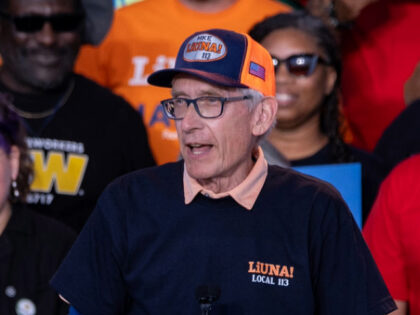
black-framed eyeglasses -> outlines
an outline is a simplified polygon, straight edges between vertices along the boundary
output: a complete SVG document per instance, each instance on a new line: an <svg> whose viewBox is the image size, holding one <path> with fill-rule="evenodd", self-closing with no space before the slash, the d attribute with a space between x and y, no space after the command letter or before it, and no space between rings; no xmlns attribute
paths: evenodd
<svg viewBox="0 0 420 315"><path fill-rule="evenodd" d="M244 95L246 96L241 96L228 98L211 96L205 96L194 99L180 98L174 98L168 99L161 101L165 113L168 118L176 120L182 120L185 116L187 111L190 104L193 104L196 111L200 117L205 118L216 118L222 115L225 102L232 102L250 99L253 98L249 95Z"/></svg>
<svg viewBox="0 0 420 315"><path fill-rule="evenodd" d="M326 60L319 56L314 54L299 54L295 55L287 57L289 58L281 59L272 55L272 58L275 71L277 73L281 63L285 63L287 69L290 74L297 77L302 76L310 76L314 71L318 63L322 63L327 65L329 64Z"/></svg>
<svg viewBox="0 0 420 315"><path fill-rule="evenodd" d="M17 32L34 33L42 30L47 21L51 26L54 32L69 32L76 31L81 25L83 19L83 15L79 14L66 14L66 13L50 15L41 15L35 14L16 16L4 12L0 12L0 17L8 20L12 22Z"/></svg>

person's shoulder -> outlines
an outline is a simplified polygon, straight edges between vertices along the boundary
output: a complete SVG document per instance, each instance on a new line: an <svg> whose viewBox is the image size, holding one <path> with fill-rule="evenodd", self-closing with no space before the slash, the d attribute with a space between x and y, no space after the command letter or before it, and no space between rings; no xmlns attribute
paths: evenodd
<svg viewBox="0 0 420 315"><path fill-rule="evenodd" d="M140 169L130 173L124 175L119 178L121 180L132 180L146 178L148 180L152 178L160 178L165 181L172 178L174 174L182 175L183 167L184 162L180 160L175 162L168 163L158 166Z"/></svg>
<svg viewBox="0 0 420 315"><path fill-rule="evenodd" d="M301 173L290 168L285 168L273 165L270 165L267 180L270 184L279 187L287 195L295 195L299 197L304 196L308 196L320 194L320 195L329 196L333 198L341 198L340 194L334 186L328 183L312 176Z"/></svg>
<svg viewBox="0 0 420 315"><path fill-rule="evenodd" d="M129 5L124 6L120 8L115 11L114 20L114 24L117 24L136 22L136 23L141 22L141 17L151 14L156 14L155 17L158 18L163 14L162 9L165 5L165 1L161 0L141 0L143 1L136 2Z"/></svg>
<svg viewBox="0 0 420 315"><path fill-rule="evenodd" d="M167 7L175 0L144 0L121 7L115 11L112 25L105 39L99 47L106 52L116 49L117 51L121 51L121 48L127 48L126 46L134 41L137 42L147 33L156 34L156 38L160 37L155 28L161 29L158 27L164 28L168 26L162 24L161 21L166 21L166 18L172 17L175 13ZM163 7L167 10L162 10Z"/></svg>
<svg viewBox="0 0 420 315"><path fill-rule="evenodd" d="M380 211L387 211L397 217L401 217L403 215L411 215L406 212L413 212L413 205L418 205L420 201L420 184L418 178L418 174L420 174L420 154L416 154L404 160L395 166L382 183L381 186L378 198L375 204L376 208L380 208ZM375 212L375 206L373 210Z"/></svg>
<svg viewBox="0 0 420 315"><path fill-rule="evenodd" d="M130 115L133 114L138 114L127 101L121 96L116 94L109 89L98 84L92 80L82 75L78 74L74 74L75 82L76 86L75 89L77 94L76 97L79 98L83 98L87 102L89 102L89 107L94 110L101 110L101 112L109 112L114 114L121 111ZM86 110L88 109L85 107L83 108Z"/></svg>
<svg viewBox="0 0 420 315"><path fill-rule="evenodd" d="M404 181L409 179L407 178L416 178L416 181L418 181L418 175L416 175L420 173L420 153L418 153L404 160L395 166L395 168L391 171L390 176L391 177L399 177Z"/></svg>
<svg viewBox="0 0 420 315"><path fill-rule="evenodd" d="M344 222L348 223L353 222L352 215L338 190L331 184L309 175L303 174L297 171L276 166L269 166L269 171L267 179L266 192L269 191L272 199L279 200L282 204L295 209L292 213L296 215L309 218L310 223L316 225L325 218L341 224Z"/></svg>
<svg viewBox="0 0 420 315"><path fill-rule="evenodd" d="M182 183L183 177L183 161L179 161L177 162L169 163L159 166L144 168L122 175L109 184L107 188L105 189L104 194L112 194L116 192L130 193L130 191L147 194L152 192L159 188L160 189L172 187L178 183Z"/></svg>
<svg viewBox="0 0 420 315"><path fill-rule="evenodd" d="M86 94L83 96L90 98L90 99L95 98L101 98L97 101L105 101L106 103L110 103L119 102L129 104L122 97L114 93L109 89L82 75L74 73L75 87L76 92L80 90Z"/></svg>

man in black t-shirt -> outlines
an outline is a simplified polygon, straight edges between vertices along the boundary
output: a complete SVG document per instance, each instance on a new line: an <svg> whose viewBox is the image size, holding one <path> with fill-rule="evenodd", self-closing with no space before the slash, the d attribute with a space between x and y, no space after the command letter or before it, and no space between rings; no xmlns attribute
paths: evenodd
<svg viewBox="0 0 420 315"><path fill-rule="evenodd" d="M98 6L94 6L94 13L86 1L76 0L8 0L0 2L0 51L3 61L0 71L0 91L7 93L11 98L15 110L23 120L28 134L28 143L34 162L35 174L28 200L33 209L62 221L76 230L80 230L93 209L99 195L108 183L122 174L155 164L149 148L146 132L141 117L125 100L87 79L72 72L74 62L82 42L98 44L105 34L112 10L111 1L100 1L105 13L98 12ZM110 4L106 11L106 3ZM101 23L106 24L100 29Z"/></svg>
<svg viewBox="0 0 420 315"><path fill-rule="evenodd" d="M268 166L258 142L270 129L277 112L272 58L266 50L247 35L219 29L213 29L193 34L185 40L179 51L174 68L157 71L147 78L150 84L172 88L172 98L162 101L166 116L175 122L184 161L138 171L121 177L108 186L99 199L97 206L51 282L52 286L82 315L140 314L195 314L228 315L282 314L305 315L381 315L390 313L395 307L355 222L339 194L328 185L290 170L275 166Z"/></svg>

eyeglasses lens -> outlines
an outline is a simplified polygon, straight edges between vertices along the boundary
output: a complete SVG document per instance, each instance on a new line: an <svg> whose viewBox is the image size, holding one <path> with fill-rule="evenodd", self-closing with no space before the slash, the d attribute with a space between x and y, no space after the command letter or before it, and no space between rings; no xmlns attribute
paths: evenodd
<svg viewBox="0 0 420 315"><path fill-rule="evenodd" d="M187 102L182 99L178 99L177 98L173 99L167 100L162 103L166 111L170 118L178 119L177 118L183 117L187 109Z"/></svg>
<svg viewBox="0 0 420 315"><path fill-rule="evenodd" d="M219 116L221 112L222 104L222 103L219 98L215 97L205 97L197 99L197 105L199 109L201 115L204 117L210 118Z"/></svg>
<svg viewBox="0 0 420 315"><path fill-rule="evenodd" d="M295 56L291 56L286 59L282 60L278 58L273 56L272 58L275 72L277 73L281 64L281 63L285 63L287 69L289 73L295 76L308 76L312 74L315 67L313 66L316 64L316 60L313 59L318 57L314 55L299 55Z"/></svg>
<svg viewBox="0 0 420 315"><path fill-rule="evenodd" d="M38 15L34 15L14 17L13 20L17 31L22 32L31 33L39 31L43 28L45 23L49 22L52 28L56 32L66 32L75 31L80 25L82 19L81 16L73 14L57 14L59 15L46 16Z"/></svg>
<svg viewBox="0 0 420 315"><path fill-rule="evenodd" d="M189 100L181 98L176 98L163 101L162 103L169 117L175 119L182 119L185 115L188 109L190 103L195 103L197 107L194 106L196 110L198 110L199 115L205 118L212 118L220 116L222 108L222 101L217 97L201 97L194 100Z"/></svg>
<svg viewBox="0 0 420 315"><path fill-rule="evenodd" d="M297 57L292 57L287 59L286 61L286 65L288 69L289 73L290 73L296 76L307 76L311 74L311 70L312 58L314 57L303 56L299 56Z"/></svg>

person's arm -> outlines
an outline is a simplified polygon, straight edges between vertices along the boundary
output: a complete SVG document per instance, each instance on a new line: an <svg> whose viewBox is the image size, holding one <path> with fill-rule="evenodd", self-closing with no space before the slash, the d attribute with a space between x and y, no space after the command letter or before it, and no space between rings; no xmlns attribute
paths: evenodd
<svg viewBox="0 0 420 315"><path fill-rule="evenodd" d="M398 308L398 309L388 315L408 315L408 303L404 301L396 300L395 299L396 304Z"/></svg>
<svg viewBox="0 0 420 315"><path fill-rule="evenodd" d="M327 198L321 196L315 200L310 220L310 233L309 237L310 247L309 253L311 265L312 284L317 307L316 313L324 315L347 315L356 314L360 315L377 314L387 314L396 309L395 305L361 235L360 231L345 204L339 196Z"/></svg>
<svg viewBox="0 0 420 315"><path fill-rule="evenodd" d="M400 218L408 214L404 211L411 208L406 206L407 197L411 194L405 189L408 187L414 187L418 177L410 175L413 171L411 162L407 161L397 166L384 181L381 186L379 193L366 223L363 229L363 234L373 256L389 289L393 296L397 304L398 309L391 313L393 315L404 315L408 314L408 309L409 285L407 281L409 277L407 273L406 262L405 258L411 249L404 247L402 240L407 237L403 232L406 228L401 223Z"/></svg>
<svg viewBox="0 0 420 315"><path fill-rule="evenodd" d="M79 236L50 283L59 294L82 314L121 314L126 310L127 294L125 285L121 275L121 269L126 251L126 244L124 240L125 222L125 211L120 206L120 201L115 200L119 194L112 190L110 185L101 196L96 207ZM116 188L117 184L112 187Z"/></svg>
<svg viewBox="0 0 420 315"><path fill-rule="evenodd" d="M405 103L407 106L417 100L420 100L420 61L415 68L414 71L408 80L405 82L404 87L404 97Z"/></svg>

